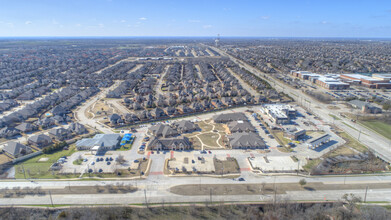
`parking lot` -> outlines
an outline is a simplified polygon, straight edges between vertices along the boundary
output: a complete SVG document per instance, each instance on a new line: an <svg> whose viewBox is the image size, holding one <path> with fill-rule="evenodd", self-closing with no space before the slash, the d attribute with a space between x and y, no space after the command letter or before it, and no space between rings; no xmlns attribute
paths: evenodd
<svg viewBox="0 0 391 220"><path fill-rule="evenodd" d="M297 168L302 169L302 165L300 162L296 162L289 156L267 156L269 157L264 156L266 157L261 157L249 158L249 161L254 169L258 169L265 172L289 171L293 171L299 169Z"/></svg>
<svg viewBox="0 0 391 220"><path fill-rule="evenodd" d="M215 167L213 161L213 157L208 156L208 157L201 155L196 155L192 152L175 152L174 159L169 161L168 165L170 169L181 172L182 172L184 167L186 171L209 173L210 173L215 171Z"/></svg>

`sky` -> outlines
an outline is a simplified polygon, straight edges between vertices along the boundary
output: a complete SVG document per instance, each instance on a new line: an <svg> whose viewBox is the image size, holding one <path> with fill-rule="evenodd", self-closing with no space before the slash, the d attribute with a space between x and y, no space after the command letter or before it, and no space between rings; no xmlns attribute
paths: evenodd
<svg viewBox="0 0 391 220"><path fill-rule="evenodd" d="M0 37L58 36L86 37L91 36L215 36L219 33L222 38L230 36L247 37L348 37L391 38L391 0L229 0L0 0Z"/></svg>

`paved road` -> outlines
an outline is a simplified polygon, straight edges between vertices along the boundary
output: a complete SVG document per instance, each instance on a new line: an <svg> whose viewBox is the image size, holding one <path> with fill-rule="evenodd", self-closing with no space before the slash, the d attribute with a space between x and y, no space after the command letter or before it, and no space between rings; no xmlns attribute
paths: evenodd
<svg viewBox="0 0 391 220"><path fill-rule="evenodd" d="M54 204L120 204L143 203L145 202L144 188L149 203L166 202L202 202L210 200L210 195L200 196L184 196L171 193L169 189L173 186L187 184L225 184L264 183L297 183L302 177L295 176L277 177L279 178L258 176L250 172L246 172L247 177L246 182L240 182L225 178L210 178L206 177L202 178L196 177L166 177L162 175L154 175L154 177L143 180L111 181L55 181L33 182L2 182L0 188L20 186L21 187L35 187L40 186L45 189L47 188L52 189L62 187L105 185L110 184L123 183L126 185L137 185L139 189L137 192L129 194L112 194L54 195L52 196ZM349 190L340 190L302 191L288 191L286 194L278 195L279 198L289 197L290 199L301 200L335 200L340 199L343 194L348 193L353 193L364 198L365 188L361 189ZM307 178L307 182L321 182L325 184L344 184L366 183L369 185L372 183L391 183L391 176L362 176L360 177L338 177L316 178ZM50 198L48 194L45 196L26 196L23 198L0 198L0 205L25 204L50 204ZM212 201L271 201L271 196L249 195L228 195L216 196L212 194ZM391 189L368 189L367 201L391 201Z"/></svg>
<svg viewBox="0 0 391 220"><path fill-rule="evenodd" d="M121 82L122 81L116 81L113 85L107 88L105 88L97 94L88 100L75 110L75 119L80 123L88 126L98 130L104 133L113 133L112 129L102 124L98 123L96 119L90 118L88 118L85 114L86 110L88 109L96 102L100 99L105 98L107 93L111 90L117 87Z"/></svg>
<svg viewBox="0 0 391 220"><path fill-rule="evenodd" d="M385 161L391 162L391 141L375 132L364 127L358 124L356 124L347 119L343 118L340 120L335 120L328 114L338 115L338 111L331 109L325 108L325 104L321 103L315 99L311 97L299 90L290 87L275 79L271 77L266 76L266 74L244 62L232 56L217 48L211 47L220 53L224 55L229 57L232 61L236 63L240 66L255 74L265 80L269 82L277 91L286 93L291 97L297 102L307 107L312 110L314 114L325 120L325 122L330 123L334 123L338 127L345 131L353 137L359 139L360 142L368 147L372 150L376 152L378 156L382 157Z"/></svg>

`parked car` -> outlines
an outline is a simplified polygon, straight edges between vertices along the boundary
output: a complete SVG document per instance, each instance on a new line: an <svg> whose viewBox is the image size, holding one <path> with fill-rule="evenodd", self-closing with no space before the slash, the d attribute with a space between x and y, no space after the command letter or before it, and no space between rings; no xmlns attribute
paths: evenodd
<svg viewBox="0 0 391 220"><path fill-rule="evenodd" d="M91 165L95 165L95 162L92 162Z"/></svg>
<svg viewBox="0 0 391 220"><path fill-rule="evenodd" d="M109 161L108 160L107 165L110 165L112 163Z"/></svg>
<svg viewBox="0 0 391 220"><path fill-rule="evenodd" d="M239 178L238 181L245 181L245 179L243 178Z"/></svg>

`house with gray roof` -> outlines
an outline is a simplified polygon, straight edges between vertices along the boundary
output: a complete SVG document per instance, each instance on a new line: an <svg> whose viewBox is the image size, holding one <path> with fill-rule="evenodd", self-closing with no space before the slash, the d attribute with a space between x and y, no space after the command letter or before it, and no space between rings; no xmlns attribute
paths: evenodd
<svg viewBox="0 0 391 220"><path fill-rule="evenodd" d="M16 158L20 156L22 156L26 155L30 153L32 153L32 149L29 147L22 144L15 142L11 141L6 145L4 146L3 151L6 152Z"/></svg>
<svg viewBox="0 0 391 220"><path fill-rule="evenodd" d="M78 135L88 133L88 131L85 127L85 126L79 123L72 123L70 124L68 129L72 132Z"/></svg>
<svg viewBox="0 0 391 220"><path fill-rule="evenodd" d="M235 133L228 136L229 142L229 146L233 149L265 149L266 145L262 138L255 133Z"/></svg>
<svg viewBox="0 0 391 220"><path fill-rule="evenodd" d="M35 135L28 138L28 144L41 148L42 148L49 145L53 143L51 138L49 136L42 134L37 134L39 135Z"/></svg>
<svg viewBox="0 0 391 220"><path fill-rule="evenodd" d="M15 127L15 128L25 133L28 132L34 131L38 129L37 126L30 123L25 122Z"/></svg>
<svg viewBox="0 0 391 220"><path fill-rule="evenodd" d="M120 142L121 138L120 134L98 134L91 138L85 138L76 142L76 148L79 150L90 150L95 147L98 147L100 151L101 150L113 150L118 147Z"/></svg>
<svg viewBox="0 0 391 220"><path fill-rule="evenodd" d="M68 130L61 127L62 128L52 129L48 132L49 134L49 136L58 141L61 141L69 139L72 137L72 133Z"/></svg>

